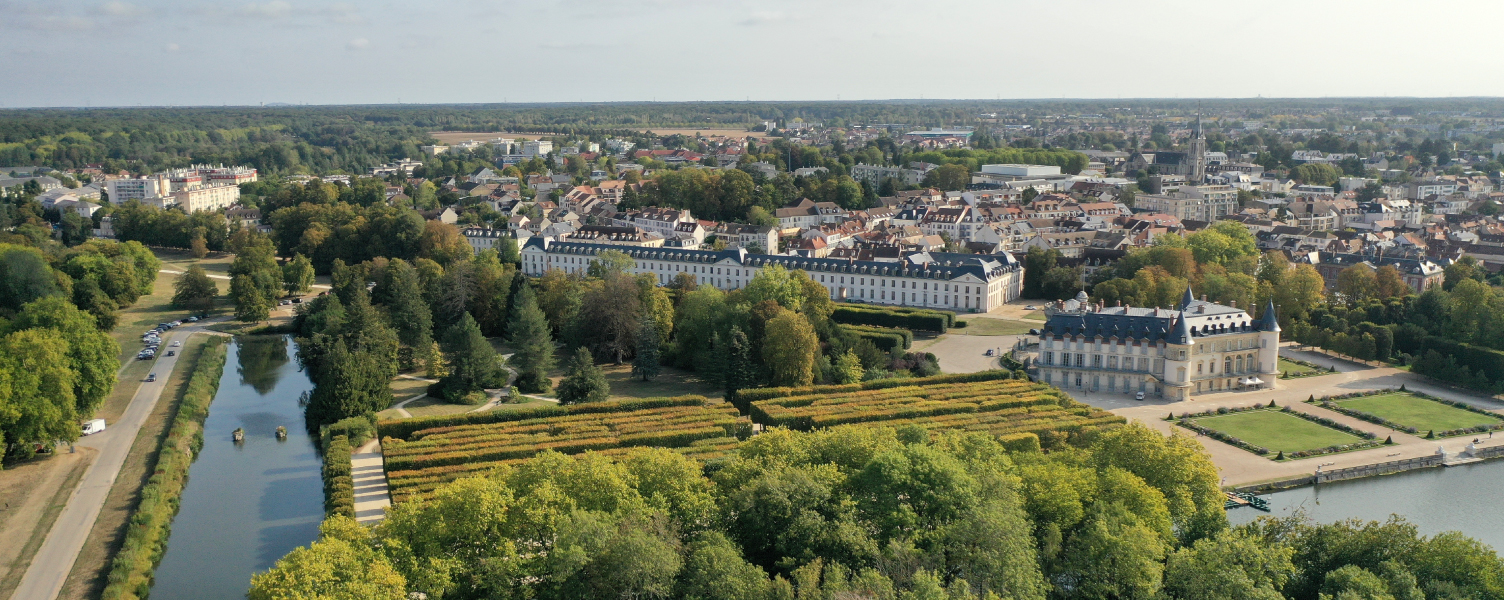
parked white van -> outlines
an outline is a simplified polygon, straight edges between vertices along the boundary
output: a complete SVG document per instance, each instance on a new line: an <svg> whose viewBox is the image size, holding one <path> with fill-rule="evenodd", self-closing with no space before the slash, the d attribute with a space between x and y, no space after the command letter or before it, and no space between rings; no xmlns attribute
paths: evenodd
<svg viewBox="0 0 1504 600"><path fill-rule="evenodd" d="M82 435L90 435L102 432L106 429L106 421L103 419L94 419L84 423L82 427Z"/></svg>

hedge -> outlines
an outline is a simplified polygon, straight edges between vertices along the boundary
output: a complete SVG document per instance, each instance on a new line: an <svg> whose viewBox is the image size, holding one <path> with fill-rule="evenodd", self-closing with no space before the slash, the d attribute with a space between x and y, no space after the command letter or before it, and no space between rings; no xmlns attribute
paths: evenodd
<svg viewBox="0 0 1504 600"><path fill-rule="evenodd" d="M201 347L192 368L192 373L152 469L153 474L141 490L139 503L131 517L124 539L110 566L106 587L100 597L105 600L144 598L149 594L155 570L165 550L172 522L179 507L180 496L186 484L189 468L203 445L203 422L218 388L226 356L223 337L213 336Z"/></svg>
<svg viewBox="0 0 1504 600"><path fill-rule="evenodd" d="M903 378L881 379L849 384L825 385L794 387L750 388L737 391L732 401L742 412L748 413L752 402L775 398L839 393L904 386L919 386L944 383L958 383L988 381L1009 379L1014 376L1010 371L999 369L992 369L970 373L944 374L920 378Z"/></svg>
<svg viewBox="0 0 1504 600"><path fill-rule="evenodd" d="M843 324L901 328L943 333L954 323L956 313L949 311L867 305L837 305L830 317L832 321Z"/></svg>
<svg viewBox="0 0 1504 600"><path fill-rule="evenodd" d="M840 329L854 335L871 341L879 349L888 353L897 347L907 350L912 346L913 334L909 329L879 327L859 325L839 325Z"/></svg>
<svg viewBox="0 0 1504 600"><path fill-rule="evenodd" d="M687 396L613 400L564 406L550 405L507 411L490 411L394 420L382 420L377 423L377 430L382 438L390 437L405 439L420 430L459 425L498 423L583 413L628 411L670 406L691 406L702 405L708 400L702 396Z"/></svg>
<svg viewBox="0 0 1504 600"><path fill-rule="evenodd" d="M331 437L324 450L324 461L322 472L324 486L326 518L330 516L341 515L354 518L353 478L352 473L352 450L350 441L344 434Z"/></svg>
<svg viewBox="0 0 1504 600"><path fill-rule="evenodd" d="M1504 352L1489 348L1458 342L1438 336L1426 336L1421 341L1421 347L1413 354L1418 356L1429 350L1433 350L1444 356L1451 356L1456 359L1457 365L1469 367L1473 373L1483 374L1496 389L1504 380Z"/></svg>

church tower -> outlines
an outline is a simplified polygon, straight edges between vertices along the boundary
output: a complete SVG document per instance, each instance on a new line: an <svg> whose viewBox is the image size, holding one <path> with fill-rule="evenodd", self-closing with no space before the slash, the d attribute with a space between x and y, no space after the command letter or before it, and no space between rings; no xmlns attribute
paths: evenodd
<svg viewBox="0 0 1504 600"><path fill-rule="evenodd" d="M1207 146L1202 127L1201 115L1198 108L1197 119L1187 153L1187 158L1189 162L1189 170L1186 175L1188 185L1200 185L1205 182L1206 170L1206 158Z"/></svg>

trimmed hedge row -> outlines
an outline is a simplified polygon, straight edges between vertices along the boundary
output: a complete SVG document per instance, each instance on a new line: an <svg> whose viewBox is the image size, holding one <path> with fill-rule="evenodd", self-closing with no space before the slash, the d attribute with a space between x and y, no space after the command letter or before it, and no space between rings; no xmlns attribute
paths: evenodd
<svg viewBox="0 0 1504 600"><path fill-rule="evenodd" d="M189 468L203 445L203 423L218 387L226 357L223 338L214 335L202 346L195 361L191 375L153 467L153 474L141 490L139 503L129 522L122 544L111 563L106 586L100 597L105 600L144 598L149 594L155 570L162 556L188 475Z"/></svg>
<svg viewBox="0 0 1504 600"><path fill-rule="evenodd" d="M833 321L843 324L901 328L939 333L945 333L955 320L955 313L950 311L868 305L837 305L830 317Z"/></svg>
<svg viewBox="0 0 1504 600"><path fill-rule="evenodd" d="M322 471L324 487L326 517L339 515L355 518L354 507L352 465L352 448L349 440L344 434L331 437L324 450L324 461Z"/></svg>
<svg viewBox="0 0 1504 600"><path fill-rule="evenodd" d="M1468 367L1476 374L1483 374L1496 389L1504 384L1504 351L1454 341L1440 336L1427 336L1421 339L1420 347L1410 354L1418 356L1428 350L1433 350L1444 356L1451 356L1455 358L1458 365Z"/></svg>
<svg viewBox="0 0 1504 600"><path fill-rule="evenodd" d="M860 325L838 325L839 328L854 335L871 341L878 349L888 352L899 346L907 351L912 345L913 335L911 330L898 328L889 328Z"/></svg>
<svg viewBox="0 0 1504 600"><path fill-rule="evenodd" d="M744 413L750 412L751 404L756 401L797 396L845 393L863 390L882 389L904 386L919 386L944 383L960 383L1003 380L1012 378L1013 374L1007 370L994 369L970 373L945 374L919 378L902 378L884 379L848 384L789 387L753 388L738 390L731 402Z"/></svg>
<svg viewBox="0 0 1504 600"><path fill-rule="evenodd" d="M702 396L689 395L685 396L636 399L610 400L602 402L577 404L565 406L551 405L533 408L503 411L494 411L379 421L376 429L382 438L391 437L405 440L416 432L426 429L463 425L498 423L576 414L627 411L672 406L692 406L703 405L707 400Z"/></svg>

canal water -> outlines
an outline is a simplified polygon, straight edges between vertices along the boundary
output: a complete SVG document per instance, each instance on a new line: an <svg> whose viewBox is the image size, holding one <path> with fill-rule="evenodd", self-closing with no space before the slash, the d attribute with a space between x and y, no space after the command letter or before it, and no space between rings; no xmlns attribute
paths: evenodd
<svg viewBox="0 0 1504 600"><path fill-rule="evenodd" d="M1419 469L1391 475L1350 480L1292 489L1266 495L1272 512L1264 513L1248 507L1228 510L1229 521L1234 525L1248 522L1265 515L1288 516L1302 509L1310 519L1319 523L1328 523L1351 518L1379 521L1387 520L1391 514L1398 514L1417 526L1423 535L1431 536L1444 531L1459 531L1492 547L1497 551L1504 551L1504 514L1494 502L1504 495L1504 461L1492 461L1451 467Z"/></svg>
<svg viewBox="0 0 1504 600"><path fill-rule="evenodd" d="M323 514L321 463L311 436L307 435L298 398L313 386L294 360L296 344L287 336L241 336L231 343L220 385L205 423L203 450L190 469L190 477L150 594L152 600L243 600L252 574L269 568L283 555L316 539ZM288 439L277 441L274 431L278 425L288 428ZM234 443L231 433L237 428L244 428L244 442Z"/></svg>

